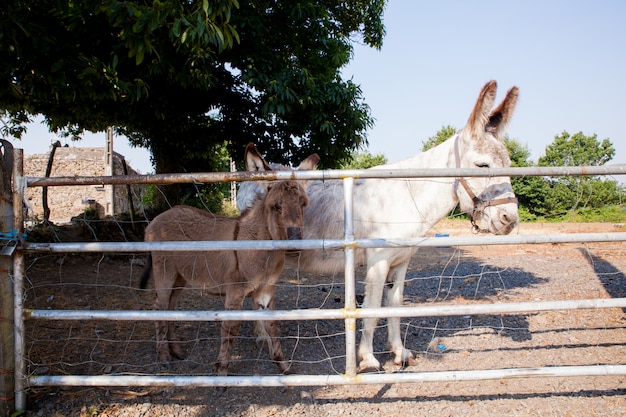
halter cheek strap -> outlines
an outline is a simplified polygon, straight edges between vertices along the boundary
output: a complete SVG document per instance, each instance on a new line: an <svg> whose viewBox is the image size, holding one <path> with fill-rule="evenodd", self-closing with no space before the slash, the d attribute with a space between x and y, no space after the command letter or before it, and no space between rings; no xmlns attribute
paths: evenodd
<svg viewBox="0 0 626 417"><path fill-rule="evenodd" d="M460 177L455 179L454 187L454 191L458 196L458 186L460 183L473 202L473 209L469 214L473 232L476 233L483 232L487 232L487 230L482 229L475 223L475 218L479 213L483 213L486 208L491 206L514 203L517 204L519 200L515 197L503 197L495 199L485 200L475 195L475 194L469 186L465 178ZM455 153L456 167L460 169L460 159L458 145L458 137L456 138L454 149Z"/></svg>

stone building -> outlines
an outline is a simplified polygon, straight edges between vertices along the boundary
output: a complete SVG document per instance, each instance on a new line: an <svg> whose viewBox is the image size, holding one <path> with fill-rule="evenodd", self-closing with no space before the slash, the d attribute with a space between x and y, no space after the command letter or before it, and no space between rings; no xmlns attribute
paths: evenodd
<svg viewBox="0 0 626 417"><path fill-rule="evenodd" d="M72 217L82 214L86 209L93 208L97 209L100 218L129 212L130 203L127 185L80 185L76 186L48 186L48 205L50 209L50 221L58 223L68 222ZM94 176L125 175L124 166L124 157L116 152L107 152L107 148L89 148L57 147L55 151L50 176ZM24 155L24 175L28 177L44 177L50 154ZM36 218L43 219L42 187L28 187L26 196L34 212ZM141 185L130 185L130 194L136 211L140 208L141 196L145 186ZM134 170L127 166L128 175L139 174Z"/></svg>

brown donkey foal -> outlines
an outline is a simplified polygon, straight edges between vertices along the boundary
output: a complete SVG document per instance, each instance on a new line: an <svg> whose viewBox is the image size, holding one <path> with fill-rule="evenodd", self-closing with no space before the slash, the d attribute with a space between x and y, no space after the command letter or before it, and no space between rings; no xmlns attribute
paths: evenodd
<svg viewBox="0 0 626 417"><path fill-rule="evenodd" d="M285 250L228 250L223 251L188 252L154 251L148 255L148 261L141 280L141 288L145 288L151 272L154 276L157 295L154 307L160 310L175 310L183 287L198 289L210 294L224 296L224 306L226 310L242 310L245 297L251 297L255 309L274 309L275 284L284 266ZM145 237L146 241L271 240L302 239L303 211L309 202L306 192L306 181L289 180L264 183L267 193L259 198L238 218L221 217L190 206L176 206L157 216L146 228ZM175 334L175 322L158 321L156 325L157 354L160 361L169 362L173 356L182 359L183 355ZM273 321L258 321L255 329L260 341L266 341L272 358L284 374L289 368L281 348L277 323ZM239 333L240 321L223 321L221 327L221 343L216 368L219 376L227 375L233 341ZM246 149L246 169L250 171L272 170L251 142ZM315 153L303 161L300 169L314 169L320 157Z"/></svg>

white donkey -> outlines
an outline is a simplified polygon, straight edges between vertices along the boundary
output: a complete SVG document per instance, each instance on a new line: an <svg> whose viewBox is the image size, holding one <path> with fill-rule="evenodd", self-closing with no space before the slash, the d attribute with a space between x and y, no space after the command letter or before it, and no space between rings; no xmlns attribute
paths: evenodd
<svg viewBox="0 0 626 417"><path fill-rule="evenodd" d="M469 213L474 230L508 235L518 223L517 200L512 189L509 177L467 177L469 178L378 179L356 180L354 188L354 232L356 238L414 238L423 236L459 203L463 212ZM371 169L447 168L498 168L509 167L511 162L502 134L513 113L518 96L518 87L512 87L502 102L493 110L497 86L496 81L490 81L483 88L465 127L443 143L427 151L397 163L379 166ZM388 284L386 306L402 305L405 277L410 260L417 248L375 248L356 250L356 261L367 266L363 307L381 307L384 288ZM310 181L308 187L310 205L305 211L304 239L334 239L343 237L344 206L343 183L339 180ZM305 271L331 273L342 270L344 260L343 251L306 250L302 252L298 260L298 266ZM378 319L368 318L363 320L362 337L358 351L360 372L380 369L380 364L373 354L373 336ZM399 318L388 318L388 346L395 355L394 362L399 365L409 363L414 354L403 346ZM260 192L260 188L253 183L243 183L239 193L242 203L247 194Z"/></svg>

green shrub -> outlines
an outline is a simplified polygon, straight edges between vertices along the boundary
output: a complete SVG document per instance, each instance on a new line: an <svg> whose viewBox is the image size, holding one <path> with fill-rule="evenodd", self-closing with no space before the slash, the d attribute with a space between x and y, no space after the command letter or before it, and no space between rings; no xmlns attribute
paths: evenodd
<svg viewBox="0 0 626 417"><path fill-rule="evenodd" d="M581 223L588 222L622 223L626 221L626 207L622 206L605 206L607 207L595 208L587 208L579 209L571 213L566 216L568 221Z"/></svg>

